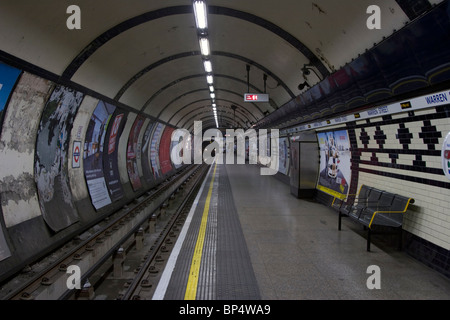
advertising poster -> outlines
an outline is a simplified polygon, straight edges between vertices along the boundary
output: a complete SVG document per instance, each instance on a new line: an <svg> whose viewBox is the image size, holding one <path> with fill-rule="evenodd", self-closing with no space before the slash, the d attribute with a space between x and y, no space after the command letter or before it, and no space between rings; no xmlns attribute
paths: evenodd
<svg viewBox="0 0 450 320"><path fill-rule="evenodd" d="M172 169L172 165L170 157L170 155L171 137L174 130L174 129L170 127L166 127L161 138L159 146L159 159L161 172L163 175L171 171Z"/></svg>
<svg viewBox="0 0 450 320"><path fill-rule="evenodd" d="M285 137L279 139L279 167L278 171L283 174L286 175L288 174L289 166L289 141L287 137Z"/></svg>
<svg viewBox="0 0 450 320"><path fill-rule="evenodd" d="M340 130L342 131L323 132L317 134L320 148L320 174L317 189L342 199L346 197L348 193L351 176L351 157L350 146L347 130Z"/></svg>
<svg viewBox="0 0 450 320"><path fill-rule="evenodd" d="M190 142L191 140L190 136L188 135L185 136L183 132L179 131L175 131L172 136L171 139L171 144L170 148L172 163L173 161L173 166L177 169L181 167L183 164L183 153L185 149L190 152L191 144ZM176 148L181 149L177 152Z"/></svg>
<svg viewBox="0 0 450 320"><path fill-rule="evenodd" d="M94 207L97 210L111 203L111 201L104 176L103 163L103 155L105 148L104 142L110 120L115 110L115 106L109 104L102 101L99 101L97 106L94 111L89 122L85 138L85 142L83 156L84 172L90 196Z"/></svg>
<svg viewBox="0 0 450 320"><path fill-rule="evenodd" d="M118 143L126 121L126 114L118 109L117 108L111 117L110 124L107 126L104 144L103 159L103 163L104 177L111 201L114 202L122 198L124 195L122 186L120 182L120 178L118 166Z"/></svg>
<svg viewBox="0 0 450 320"><path fill-rule="evenodd" d="M10 95L19 76L22 71L12 67L1 62L0 63L0 128L1 130L1 125L3 121L3 117L4 111Z"/></svg>
<svg viewBox="0 0 450 320"><path fill-rule="evenodd" d="M149 122L143 136L142 142L141 155L141 164L143 172L143 175L147 183L151 183L153 179L153 175L151 167L150 158L151 136L152 131L154 127L155 122Z"/></svg>
<svg viewBox="0 0 450 320"><path fill-rule="evenodd" d="M68 179L68 154L70 135L74 119L83 98L83 94L62 86L57 86L54 90L49 100L46 104L44 108L37 135L35 159L35 179L37 186L40 206L44 220L52 230L56 232L65 228L78 221L79 217L73 203L72 196Z"/></svg>
<svg viewBox="0 0 450 320"><path fill-rule="evenodd" d="M11 253L6 241L5 237L4 236L3 229L0 225L0 261L1 261L11 256Z"/></svg>
<svg viewBox="0 0 450 320"><path fill-rule="evenodd" d="M137 162L138 152L140 152L138 144L139 142L138 140L140 131L143 125L145 119L141 116L138 116L132 126L129 137L128 141L127 150L127 170L129 177L131 183L134 191L136 191L142 187L141 181L139 175L138 165Z"/></svg>
<svg viewBox="0 0 450 320"><path fill-rule="evenodd" d="M9 97L19 76L21 71L0 62L0 134L2 127L4 113ZM2 228L0 224L0 261L1 261L9 257L11 253L4 236Z"/></svg>
<svg viewBox="0 0 450 320"><path fill-rule="evenodd" d="M159 144L162 132L165 126L163 124L159 123L158 123L153 134L150 149L151 147L150 154L151 164L154 177L157 179L161 176L160 170L159 159Z"/></svg>

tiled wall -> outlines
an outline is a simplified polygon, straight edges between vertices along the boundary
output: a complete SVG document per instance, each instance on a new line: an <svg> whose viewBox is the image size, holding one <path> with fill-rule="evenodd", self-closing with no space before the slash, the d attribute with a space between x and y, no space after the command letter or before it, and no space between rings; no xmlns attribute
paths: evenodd
<svg viewBox="0 0 450 320"><path fill-rule="evenodd" d="M367 185L391 192L414 198L415 203L411 205L404 217L404 225L405 235L404 248L406 252L450 277L450 180L445 177L442 167L441 154L442 145L447 134L450 130L450 105L412 111L380 117L350 122L345 125L329 127L323 131L330 131L347 128L352 151L351 168L352 174L349 193L356 194L363 183ZM324 193L318 192L317 200L325 204L330 200Z"/></svg>
<svg viewBox="0 0 450 320"><path fill-rule="evenodd" d="M445 137L450 130L450 106L443 106L348 123L347 127L352 146L352 179L350 193L355 193L363 183L380 189L414 198L415 202L404 216L404 229L406 233L405 250L413 256L450 277L450 182L443 173L441 162L441 149Z"/></svg>
<svg viewBox="0 0 450 320"><path fill-rule="evenodd" d="M404 230L450 251L450 181L444 175L441 164L441 150L443 141L446 135L450 130L450 106L439 107L359 121L348 124L348 129L353 130L353 149L352 169L353 173L357 171L358 187L365 184L387 191L415 198L415 202L404 218Z"/></svg>

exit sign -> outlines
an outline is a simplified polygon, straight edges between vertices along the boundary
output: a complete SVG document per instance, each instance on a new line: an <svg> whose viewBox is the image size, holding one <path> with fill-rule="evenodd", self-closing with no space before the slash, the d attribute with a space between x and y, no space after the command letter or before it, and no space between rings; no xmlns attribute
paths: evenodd
<svg viewBox="0 0 450 320"><path fill-rule="evenodd" d="M244 95L244 102L269 102L269 95L267 94L261 94L247 93L245 94Z"/></svg>

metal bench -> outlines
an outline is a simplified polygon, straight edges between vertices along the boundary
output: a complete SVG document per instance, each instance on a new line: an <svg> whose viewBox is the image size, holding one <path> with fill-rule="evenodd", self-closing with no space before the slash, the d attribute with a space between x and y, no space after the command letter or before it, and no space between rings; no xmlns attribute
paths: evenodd
<svg viewBox="0 0 450 320"><path fill-rule="evenodd" d="M402 233L403 215L407 210L410 204L414 203L414 199L384 191L378 189L363 185L357 195L350 195L345 199L341 200L340 205L336 201L336 197L333 201L332 206L339 209L339 222L338 229L341 230L341 221L342 217L348 217L361 224L368 230L367 241L367 251L370 251L371 235L374 234L373 226L379 226L394 228L399 237L399 247L401 250L402 242ZM377 231L376 233L382 233Z"/></svg>

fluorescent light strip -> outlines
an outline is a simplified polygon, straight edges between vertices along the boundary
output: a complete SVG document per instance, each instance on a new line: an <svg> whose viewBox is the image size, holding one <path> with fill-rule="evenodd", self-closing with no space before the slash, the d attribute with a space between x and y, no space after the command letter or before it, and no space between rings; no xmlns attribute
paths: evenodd
<svg viewBox="0 0 450 320"><path fill-rule="evenodd" d="M207 73L211 73L212 71L212 65L211 61L207 60L205 60L204 63L204 68Z"/></svg>
<svg viewBox="0 0 450 320"><path fill-rule="evenodd" d="M206 4L202 1L194 1L194 12L197 28L201 30L206 29L207 29L208 24L207 23L207 15Z"/></svg>
<svg viewBox="0 0 450 320"><path fill-rule="evenodd" d="M204 56L208 56L210 55L210 51L209 40L206 38L200 38L199 41L201 53Z"/></svg>
<svg viewBox="0 0 450 320"><path fill-rule="evenodd" d="M197 29L199 30L199 34L205 35L208 27L207 14L207 9L205 1L193 1L194 12ZM212 73L212 64L210 60L205 60L203 61L205 72L208 73L207 78L207 82L209 86L210 94L212 101L212 105L214 109L214 115L216 123L217 129L218 127L217 113L215 101L215 96L213 82L213 76L209 74ZM205 37L200 37L199 41L201 53L204 57L208 57L211 53L210 49L209 40Z"/></svg>

